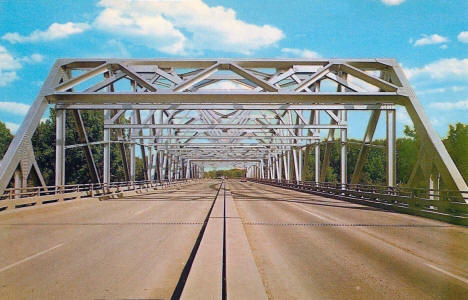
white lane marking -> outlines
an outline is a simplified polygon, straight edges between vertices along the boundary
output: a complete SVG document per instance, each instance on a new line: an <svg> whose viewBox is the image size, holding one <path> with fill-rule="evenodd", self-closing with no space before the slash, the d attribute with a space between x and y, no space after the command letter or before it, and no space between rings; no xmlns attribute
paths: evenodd
<svg viewBox="0 0 468 300"><path fill-rule="evenodd" d="M322 220L329 222L334 222L335 220L316 214L310 211L303 208L302 207L302 206L298 204L292 203L294 205L300 209L301 210Z"/></svg>
<svg viewBox="0 0 468 300"><path fill-rule="evenodd" d="M465 278L454 274L445 270L428 263L425 263L425 265L447 275L459 280L465 283L468 283L468 279Z"/></svg>
<svg viewBox="0 0 468 300"><path fill-rule="evenodd" d="M51 251L62 246L64 244L58 244L58 245L30 256L23 259L14 263L4 267L0 269L0 273L1 272L5 271L20 264L35 258L46 253Z"/></svg>
<svg viewBox="0 0 468 300"><path fill-rule="evenodd" d="M134 212L134 215L138 215L147 211L153 208L154 207L150 207L146 208L136 212L135 214Z"/></svg>
<svg viewBox="0 0 468 300"><path fill-rule="evenodd" d="M425 265L449 276L459 280L465 283L468 283L468 279L465 278L454 274L450 272L433 265L428 263L424 263ZM323 220L328 221L333 221L333 220L316 214L311 212L307 210L302 208L300 204L292 203L294 205L305 212Z"/></svg>

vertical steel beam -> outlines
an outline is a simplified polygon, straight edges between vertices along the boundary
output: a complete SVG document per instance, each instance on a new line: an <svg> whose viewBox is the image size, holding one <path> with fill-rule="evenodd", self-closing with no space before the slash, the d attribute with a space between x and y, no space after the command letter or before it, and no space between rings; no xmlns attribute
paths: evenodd
<svg viewBox="0 0 468 300"><path fill-rule="evenodd" d="M289 170L288 166L289 166L287 159L287 153L285 152L282 153L283 166L284 172L284 176L285 180L289 180Z"/></svg>
<svg viewBox="0 0 468 300"><path fill-rule="evenodd" d="M304 180L303 175L303 170L304 160L303 149L299 148L297 149L298 153L298 181L302 181Z"/></svg>
<svg viewBox="0 0 468 300"><path fill-rule="evenodd" d="M110 129L105 128L104 131L103 135L104 139L104 148L103 161L104 159L103 166L103 183L110 183L111 179L110 169L111 171L110 162ZM109 122L111 118L110 111L111 110L104 110L104 122Z"/></svg>
<svg viewBox="0 0 468 300"><path fill-rule="evenodd" d="M140 142L141 142L140 149L142 157L143 165L143 169L144 179L147 180L148 180L148 168L147 157L145 147L143 144L144 143L144 139L141 139ZM138 124L142 124L141 119L141 114L140 110L136 110L136 119ZM142 131L140 128L138 131L138 135L142 135Z"/></svg>
<svg viewBox="0 0 468 300"><path fill-rule="evenodd" d="M162 151L161 153L162 157L162 173L161 178L165 180L168 179L168 171L167 173L168 167L167 169L168 162L167 153L166 151Z"/></svg>
<svg viewBox="0 0 468 300"><path fill-rule="evenodd" d="M320 163L321 159L320 154L320 140L316 140L314 146L314 152L315 160L314 173L315 171L314 177L316 183L320 182ZM320 111L318 110L312 111L315 115L314 120L314 124L319 124L320 122ZM318 128L316 132L316 133L320 135L320 131Z"/></svg>
<svg viewBox="0 0 468 300"><path fill-rule="evenodd" d="M147 163L147 180L151 180L152 178L152 173L153 167L152 169L153 163L153 155L152 150L153 150L151 146L149 148L148 146Z"/></svg>
<svg viewBox="0 0 468 300"><path fill-rule="evenodd" d="M387 110L386 138L387 140L387 185L393 188L396 184L396 150L395 152L396 146L396 123L395 110Z"/></svg>
<svg viewBox="0 0 468 300"><path fill-rule="evenodd" d="M270 179L273 179L272 173L271 160L271 156L268 156L268 167L267 165L268 171L268 177L266 178Z"/></svg>
<svg viewBox="0 0 468 300"><path fill-rule="evenodd" d="M22 191L21 190L23 187L22 176L23 178L20 168L18 168L14 173L14 194L15 194L14 198L19 198L22 196L20 195Z"/></svg>
<svg viewBox="0 0 468 300"><path fill-rule="evenodd" d="M282 180L283 176L282 175L282 154L278 154L277 157L278 174L278 178L276 179Z"/></svg>
<svg viewBox="0 0 468 300"><path fill-rule="evenodd" d="M293 156L293 160L294 170L295 180L296 182L300 181L299 172L299 166L297 151L296 149L292 149Z"/></svg>
<svg viewBox="0 0 468 300"><path fill-rule="evenodd" d="M119 150L121 155L123 167L124 167L124 173L125 179L126 181L130 181L131 175L130 177L130 172L127 155L125 143L119 143ZM117 130L118 137L116 137L120 140L124 140L125 133L124 129L119 129L121 130ZM116 118L115 124L120 124L120 118ZM113 114L117 114L117 110L114 110Z"/></svg>
<svg viewBox="0 0 468 300"><path fill-rule="evenodd" d="M65 153L66 125L66 111L61 109L57 109L56 112L56 152L55 175L55 185L60 186L65 184Z"/></svg>
<svg viewBox="0 0 468 300"><path fill-rule="evenodd" d="M323 182L325 181L327 173L327 170L329 167L330 160L333 144L329 143L330 141L334 141L335 137L334 138L335 130L336 129L329 129L328 136L325 142L324 156L323 157L322 164L320 172L320 181ZM332 119L331 118L330 123L331 124L337 124L335 123L337 122ZM336 114L339 112L335 109L332 113Z"/></svg>
<svg viewBox="0 0 468 300"><path fill-rule="evenodd" d="M314 153L315 159L314 157L315 162L314 169L314 178L316 183L320 182L320 140L316 140L314 146ZM317 125L320 124L320 110L313 110L315 111L311 111L311 117L314 116L313 120L313 124ZM320 82L317 82L314 87L315 88L315 92L320 92ZM316 129L314 133L320 136L320 129Z"/></svg>
<svg viewBox="0 0 468 300"><path fill-rule="evenodd" d="M341 181L342 186L344 189L347 182L347 129L341 129L340 131L341 147L341 166L340 164ZM341 110L340 113L340 120L343 122L347 122L347 111L345 110Z"/></svg>
<svg viewBox="0 0 468 300"><path fill-rule="evenodd" d="M167 153L167 178L170 182L172 179L171 175L172 169L172 156L168 151Z"/></svg>
<svg viewBox="0 0 468 300"><path fill-rule="evenodd" d="M261 169L260 176L261 174L261 179L265 179L265 164L263 158L261 161Z"/></svg>
<svg viewBox="0 0 468 300"><path fill-rule="evenodd" d="M130 144L130 178L131 182L136 180L136 147L135 143L131 143L133 144ZM132 110L131 119L131 123L136 125L137 121L136 116L136 112ZM134 136L136 132L136 129L131 129L130 132L130 136Z"/></svg>
<svg viewBox="0 0 468 300"><path fill-rule="evenodd" d="M186 172L185 177L186 179L190 179L191 176L190 171L190 160L186 160Z"/></svg>

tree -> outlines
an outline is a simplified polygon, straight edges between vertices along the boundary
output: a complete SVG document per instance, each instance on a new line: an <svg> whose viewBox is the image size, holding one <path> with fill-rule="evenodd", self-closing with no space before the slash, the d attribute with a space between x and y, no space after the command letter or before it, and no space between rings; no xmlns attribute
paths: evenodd
<svg viewBox="0 0 468 300"><path fill-rule="evenodd" d="M0 159L2 159L7 150L9 145L11 142L13 138L13 136L11 133L10 129L7 128L4 122L0 121Z"/></svg>
<svg viewBox="0 0 468 300"><path fill-rule="evenodd" d="M54 185L55 175L55 141L56 137L55 124L55 109L51 108L49 118L39 124L32 138L32 142L35 150L37 160L47 185ZM66 149L66 156L65 166L66 174L66 184L85 183L91 183L91 178L89 174L88 166L81 147ZM103 137L103 129L102 125L104 117L102 111L88 110L90 111L81 111L83 122L90 142L102 141ZM111 145L111 164L112 176L111 181L124 181L124 173L121 155L116 145ZM69 112L66 116L66 144L79 144L79 139L78 133L75 129L75 121ZM91 145L94 160L102 179L103 159L103 145ZM137 161L137 179L143 174L138 169L144 164Z"/></svg>
<svg viewBox="0 0 468 300"><path fill-rule="evenodd" d="M443 140L444 144L458 169L466 182L468 183L468 124L457 123L454 125L450 125L447 137Z"/></svg>
<svg viewBox="0 0 468 300"><path fill-rule="evenodd" d="M212 170L204 173L205 178L215 178L219 177L224 176L228 178L240 178L245 177L245 169L231 169L227 170Z"/></svg>

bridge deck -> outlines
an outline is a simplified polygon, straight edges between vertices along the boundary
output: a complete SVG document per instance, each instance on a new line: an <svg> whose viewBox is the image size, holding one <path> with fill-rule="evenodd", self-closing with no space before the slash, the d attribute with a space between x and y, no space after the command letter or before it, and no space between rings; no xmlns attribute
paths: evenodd
<svg viewBox="0 0 468 300"><path fill-rule="evenodd" d="M11 213L0 217L0 298L13 299L61 299L170 298L194 244L206 215L217 192L215 182L187 185L183 189L164 190L145 195L105 201L83 200Z"/></svg>
<svg viewBox="0 0 468 300"><path fill-rule="evenodd" d="M390 212L342 201L264 185L249 183L233 183L231 186L234 200L240 212L253 253L268 294L271 298L278 299L462 299L468 295L468 229L418 217Z"/></svg>
<svg viewBox="0 0 468 300"><path fill-rule="evenodd" d="M468 229L422 218L389 212L345 202L259 184L229 181L227 185L235 207L224 209L224 219L232 218L238 212L265 292L271 299L395 299L434 298L461 299L468 294ZM216 232L213 224L223 225L216 219L223 215L222 208L215 206L211 209L215 197L219 207L218 183L205 181L176 189L159 191L149 194L104 201L84 200L48 205L40 208L24 209L0 215L0 299L39 299L154 298L169 299L174 292L196 242L208 213L213 211L186 282L194 282L190 275L201 274L199 257L212 243L205 241ZM228 256L236 249L245 253L245 248L231 245L228 240ZM215 251L222 251L218 244ZM222 254L212 253L215 258Z"/></svg>

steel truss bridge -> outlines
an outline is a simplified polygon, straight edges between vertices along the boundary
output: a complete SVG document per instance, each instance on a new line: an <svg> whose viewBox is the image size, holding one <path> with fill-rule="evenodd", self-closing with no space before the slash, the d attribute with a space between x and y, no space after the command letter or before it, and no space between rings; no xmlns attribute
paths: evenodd
<svg viewBox="0 0 468 300"><path fill-rule="evenodd" d="M468 293L468 228L468 188L440 139L432 127L398 63L391 59L202 59L198 60L134 59L58 59L0 164L0 298L75 299L344 299L464 299ZM417 161L408 182L396 183L396 107L405 108L414 123L420 144ZM47 108L55 107L56 129L55 184L47 187L37 161L31 139ZM348 174L348 149L353 141L348 140L348 115L358 111L370 111L367 127L363 128L359 154L352 174ZM386 183L381 186L360 184L370 147L379 147L386 152ZM70 185L65 163L71 150L82 151L89 171L89 182ZM228 164L245 167L248 180L203 179L206 168ZM103 140L91 140L88 129L83 111L102 111ZM340 169L338 182L325 182L333 150L336 145L339 149ZM120 153L125 178L124 182L115 182L110 160ZM384 119L386 144L374 145L373 141L379 119ZM306 181L306 160L315 155L314 181ZM65 140L71 124L77 133L78 141ZM28 186L33 175L40 186ZM98 161L97 151L103 151L102 161Z"/></svg>
<svg viewBox="0 0 468 300"><path fill-rule="evenodd" d="M136 185L136 156L143 159L144 181L138 187L161 182L203 177L204 168L222 163L240 163L245 167L249 178L282 180L300 182L304 180L304 157L315 155L314 177L317 184L325 181L333 142L340 145L340 183L345 190L347 184L358 184L381 115L385 114L387 166L387 187L396 188L396 147L395 142L396 106L404 107L409 115L421 140L418 160L406 186L413 187L417 179L426 182L431 191L426 198L437 199L440 181L449 189L461 192L468 190L467 186L437 134L431 125L398 63L392 59L201 59L197 60L135 59L59 59L55 63L0 165L0 192L18 199L18 192L37 195L66 189L66 149L81 148L86 159L93 188ZM52 103L56 110L56 151L54 187L46 187L34 154L31 138L45 111ZM349 183L347 179L348 114L362 110L371 112L367 127L363 129L363 136L358 159ZM103 141L90 141L80 112L84 110L104 110ZM125 174L125 183L111 182L111 143L119 146ZM71 114L80 139L78 144L66 144L66 113ZM98 170L92 149L94 145L103 145L103 170ZM43 187L26 187L32 169ZM79 191L90 189L88 185L71 188ZM461 194L454 202L467 202ZM15 188L7 188L12 180ZM326 149L321 156L320 145Z"/></svg>

